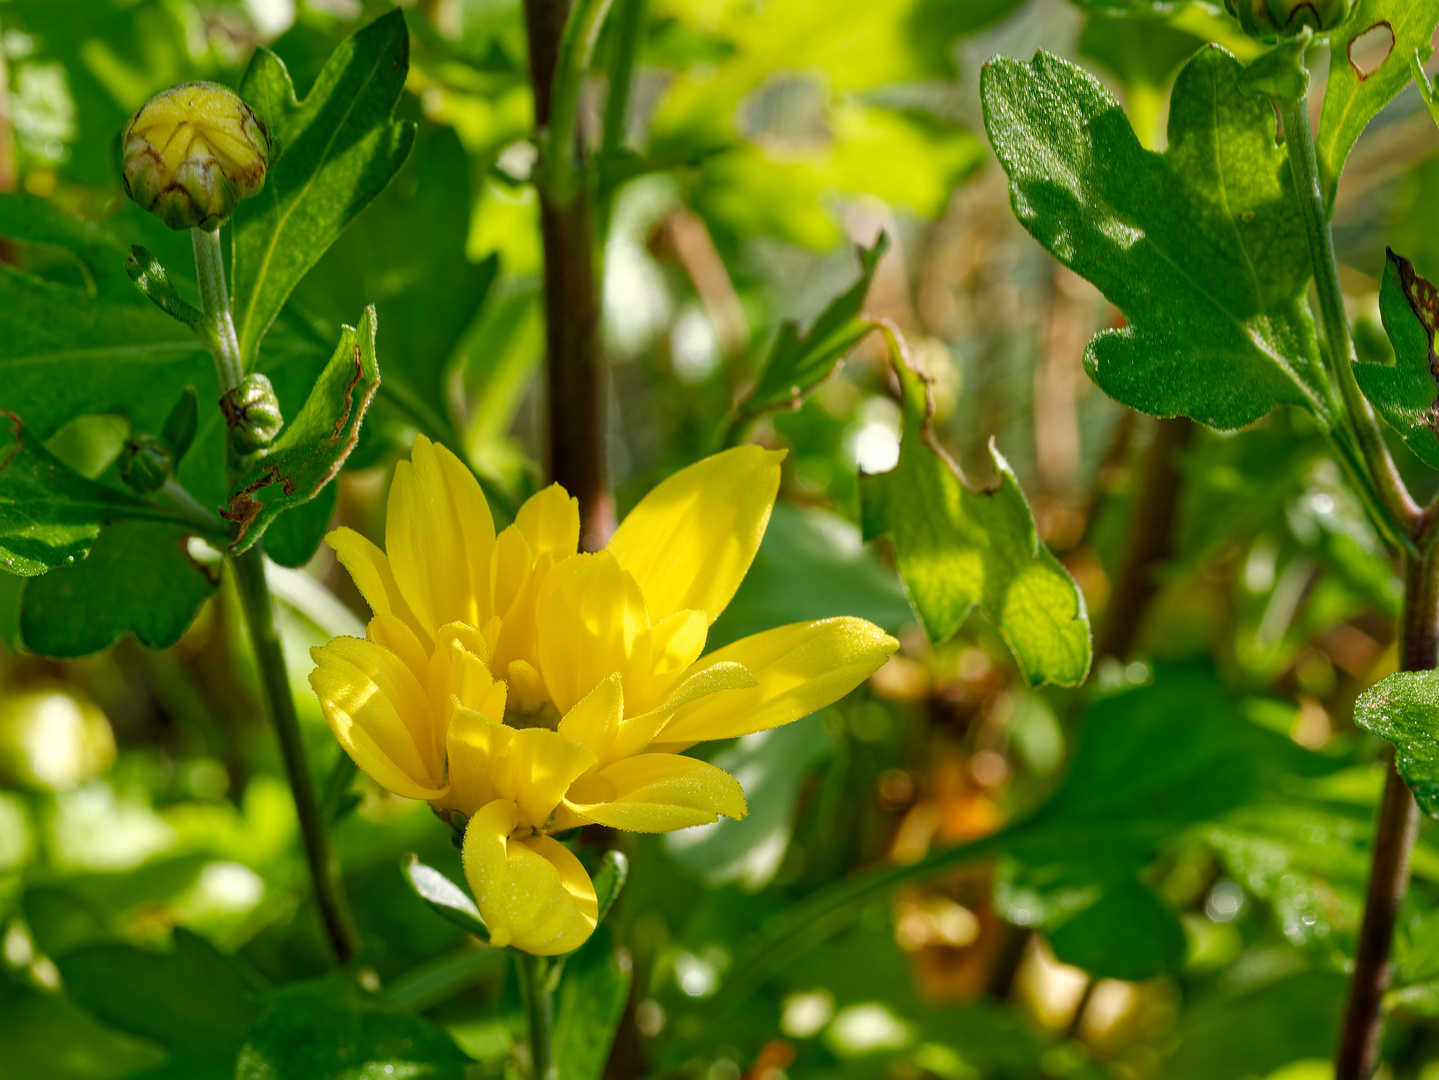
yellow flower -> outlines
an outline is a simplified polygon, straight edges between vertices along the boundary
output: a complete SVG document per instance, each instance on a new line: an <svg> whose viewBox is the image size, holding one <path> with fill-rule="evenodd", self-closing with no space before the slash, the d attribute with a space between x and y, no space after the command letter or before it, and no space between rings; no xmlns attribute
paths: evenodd
<svg viewBox="0 0 1439 1080"><path fill-rule="evenodd" d="M495 943L549 956L575 948L593 932L598 912L594 887L576 858L551 835L590 822L638 832L661 832L746 814L744 793L733 776L682 752L698 741L729 738L789 723L841 698L877 669L898 643L862 618L834 618L776 628L702 656L709 627L733 597L759 546L778 490L780 454L747 445L710 457L672 476L642 500L599 554L578 553L578 505L557 484L530 498L498 537L479 485L455 455L419 436L410 461L397 465L387 508L385 552L347 527L327 538L374 612L365 640L340 637L311 652L318 666L309 677L334 734L363 771L394 793L469 817L463 851L465 872Z"/></svg>

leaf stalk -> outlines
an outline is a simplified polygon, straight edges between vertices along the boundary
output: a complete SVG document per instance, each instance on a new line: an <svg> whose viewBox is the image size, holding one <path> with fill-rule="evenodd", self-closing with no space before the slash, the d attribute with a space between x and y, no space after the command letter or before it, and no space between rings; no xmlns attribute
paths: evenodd
<svg viewBox="0 0 1439 1080"><path fill-rule="evenodd" d="M1281 114L1295 197L1308 239L1321 318L1328 347L1325 359L1330 382L1339 392L1343 418L1358 447L1382 509L1401 538L1411 540L1422 514L1402 481L1385 442L1376 415L1359 388L1353 372L1356 356L1344 306L1331 230L1320 179L1315 142L1305 97L1294 102L1274 101Z"/></svg>
<svg viewBox="0 0 1439 1080"><path fill-rule="evenodd" d="M229 558L250 635L265 702L279 739L285 769L293 793L317 908L335 955L342 965L356 954L356 935L344 893L339 869L307 759L283 653L275 623L273 601L266 579L263 552L257 543L242 554Z"/></svg>
<svg viewBox="0 0 1439 1080"><path fill-rule="evenodd" d="M514 954L519 986L524 1005L528 1025L532 1080L556 1080L559 1071L553 1053L554 1008L549 959L514 949Z"/></svg>
<svg viewBox="0 0 1439 1080"><path fill-rule="evenodd" d="M224 273L224 261L218 228L211 231L192 227L191 234L200 293L202 318L195 331L215 359L217 374L222 394L238 385L243 377L243 363L231 313L230 301Z"/></svg>

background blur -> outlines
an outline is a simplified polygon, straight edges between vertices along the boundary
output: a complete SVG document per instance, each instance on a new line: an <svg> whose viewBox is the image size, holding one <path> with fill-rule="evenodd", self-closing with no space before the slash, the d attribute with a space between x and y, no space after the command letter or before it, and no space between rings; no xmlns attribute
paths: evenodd
<svg viewBox="0 0 1439 1080"><path fill-rule="evenodd" d="M1126 103L1141 140L1161 149L1168 88L1184 59L1210 39L1248 59L1257 49L1210 10L1178 3L1170 16L1115 18L1056 0L615 0L617 13L644 19L637 87L624 116L610 116L602 73L587 90L584 123L603 161L604 342L611 369L609 455L621 514L658 479L710 451L721 420L784 319L807 323L860 275L854 246L891 236L867 308L901 326L935 387L939 433L976 484L988 480L984 444L993 437L1030 496L1040 532L1083 588L1096 629L1096 666L1085 692L1027 689L982 617L937 650L918 631L886 551L859 542L857 473L893 467L901 423L884 353L873 339L798 410L770 415L752 437L788 449L781 500L753 571L710 637L712 646L783 622L836 613L864 615L899 635L904 650L864 688L821 715L715 749L750 794L750 818L656 838L624 836L634 869L613 925L636 977L607 1075L772 1080L841 1077L1323 1078L1367 868L1366 830L1380 779L1348 719L1355 694L1392 668L1399 586L1387 557L1304 418L1287 412L1229 437L1129 413L1094 390L1079 366L1084 343L1117 313L1020 230L982 129L977 78L986 57L1046 49L1086 66ZM256 989L326 971L288 791L259 701L235 600L222 589L176 648L151 653L129 638L86 660L53 663L15 650L18 582L0 574L0 1077L53 1080L175 1076L184 1032L143 1039L102 1024L69 993L51 957L84 941L119 939L163 950L183 927L236 954ZM519 0L418 0L405 8L413 36L410 81L398 113L421 123L413 162L329 253L280 318L295 377L273 376L283 398L306 388L342 317L377 302L381 372L423 362L453 372L439 410L385 382L327 514L380 540L389 470L420 429L463 446L504 518L543 481L542 331L531 105ZM1243 715L1338 763L1320 780L1285 779L1281 804L1245 806L1171 835L1143 879L1181 920L1186 942L1173 974L1137 981L1099 977L1055 959L1023 876L1003 860L873 902L842 934L790 964L720 1023L706 1013L746 935L789 902L856 870L988 833L1038 804L1063 772L1087 700L1150 681L1167 664L1226 690ZM155 90L195 78L234 84L257 43L277 51L303 92L334 44L389 6L355 0L4 0L0 5L0 190L28 190L123 232L118 133ZM458 876L458 854L427 808L390 797L364 779L332 794L339 851L367 944L365 979L449 1030L483 1077L508 1071L518 1006L503 963L421 905L396 869L408 850ZM1439 135L1411 86L1365 134L1343 180L1335 221L1343 281L1366 359L1385 355L1376 294L1386 243L1439 277ZM364 603L327 549L279 580L291 674L322 779L340 757L306 682L309 646L362 628ZM1391 1045L1392 1075L1439 1080L1439 991L1405 1000ZM1439 848L1421 839L1401 956L1415 985L1439 971L1439 928L1418 914L1439 891ZM127 435L122 422L93 419L48 441L103 471ZM1 241L0 260L63 285L86 287L64 253Z"/></svg>

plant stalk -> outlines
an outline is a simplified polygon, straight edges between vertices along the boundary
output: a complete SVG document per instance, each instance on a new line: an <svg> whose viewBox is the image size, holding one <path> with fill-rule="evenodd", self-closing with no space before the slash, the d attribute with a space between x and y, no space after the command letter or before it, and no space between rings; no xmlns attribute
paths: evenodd
<svg viewBox="0 0 1439 1080"><path fill-rule="evenodd" d="M243 377L243 366L237 336L234 328L224 270L224 261L218 228L212 231L192 227L191 232L203 316L199 333L202 341L214 357L222 393L237 386Z"/></svg>
<svg viewBox="0 0 1439 1080"><path fill-rule="evenodd" d="M273 602L266 580L263 554L259 544L230 559L261 679L265 702L280 743L282 756L296 806L317 907L332 947L341 965L349 961L356 952L356 938L336 859L308 764L281 645L275 624Z"/></svg>
<svg viewBox="0 0 1439 1080"><path fill-rule="evenodd" d="M553 991L549 984L549 960L515 949L514 953L519 985L526 1012L531 1058L531 1080L556 1080L558 1070L553 1055Z"/></svg>
<svg viewBox="0 0 1439 1080"><path fill-rule="evenodd" d="M604 367L599 345L599 308L591 184L579 155L576 124L582 68L588 61L588 50L568 47L562 57L560 43L573 44L568 0L524 0L537 133L551 160L541 160L537 176L543 236L550 466L552 477L579 501L582 548L595 551L606 543L614 529L614 506L607 482L605 435L606 423ZM602 13L608 3L582 0L579 15ZM553 183L554 160L562 160L559 185ZM561 126L551 129L552 115Z"/></svg>
<svg viewBox="0 0 1439 1080"><path fill-rule="evenodd" d="M1356 357L1344 307L1330 223L1321 184L1315 144L1306 98L1295 103L1275 102L1280 111L1295 195L1308 240L1320 313L1327 343L1326 368L1332 386L1338 388L1341 403L1383 509L1402 536L1411 536L1421 514L1399 475L1372 408L1360 390L1352 370Z"/></svg>

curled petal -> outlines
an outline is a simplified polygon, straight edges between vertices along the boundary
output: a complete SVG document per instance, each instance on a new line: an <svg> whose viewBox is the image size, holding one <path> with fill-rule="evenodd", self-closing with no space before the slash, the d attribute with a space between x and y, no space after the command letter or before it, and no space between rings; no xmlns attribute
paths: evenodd
<svg viewBox="0 0 1439 1080"><path fill-rule="evenodd" d="M537 835L515 840L511 835L519 826L520 812L513 802L498 799L482 808L468 823L463 846L463 868L495 946L509 946L538 955L555 955L575 949L589 937L597 924L598 906L594 886L576 857L550 836Z"/></svg>
<svg viewBox="0 0 1439 1080"><path fill-rule="evenodd" d="M338 638L310 652L317 665L308 678L319 699L322 712L336 737L359 767L378 783L402 797L425 800L440 798L445 792L442 763L435 752L432 715L427 698L417 678L400 657L374 642L351 638Z"/></svg>
<svg viewBox="0 0 1439 1080"><path fill-rule="evenodd" d="M441 805L468 814L496 799L504 799L516 804L520 824L536 830L544 826L573 781L595 765L596 757L589 749L555 732L539 728L517 730L457 705L451 721L448 742L450 790Z"/></svg>
<svg viewBox="0 0 1439 1080"><path fill-rule="evenodd" d="M744 791L732 775L706 762L676 754L650 753L622 759L575 783L565 801L567 808L589 821L635 832L663 832L713 822L721 815L739 819L747 813Z"/></svg>
<svg viewBox="0 0 1439 1080"><path fill-rule="evenodd" d="M660 736L663 749L682 748L699 741L730 738L786 724L833 703L864 681L898 648L898 642L873 624L859 618L840 617L788 625L745 638L703 658L706 665L729 660L740 664L755 676L758 684L749 689L711 696L679 708Z"/></svg>
<svg viewBox="0 0 1439 1080"><path fill-rule="evenodd" d="M783 452L745 445L716 454L678 472L654 488L624 519L606 548L637 581L656 622L683 609L702 610L712 623L732 598L751 563L763 537L778 490Z"/></svg>

